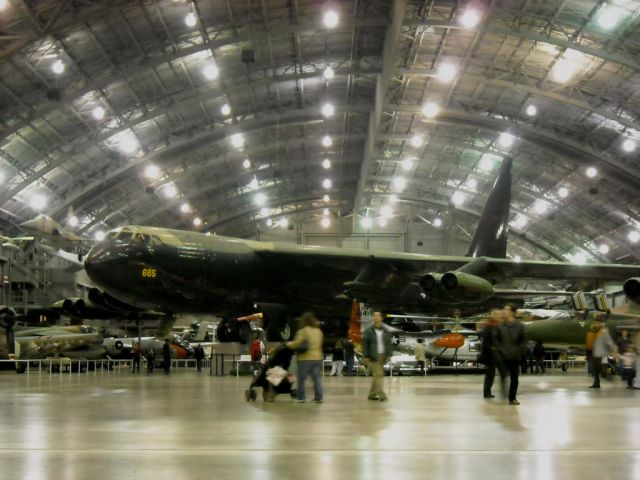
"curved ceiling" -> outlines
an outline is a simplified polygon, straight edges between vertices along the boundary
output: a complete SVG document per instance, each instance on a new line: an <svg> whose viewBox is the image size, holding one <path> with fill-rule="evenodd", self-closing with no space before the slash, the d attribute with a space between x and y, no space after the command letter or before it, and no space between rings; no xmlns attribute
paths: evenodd
<svg viewBox="0 0 640 480"><path fill-rule="evenodd" d="M319 210L329 207L336 217L395 215L410 221L442 219L443 228L464 232L472 231L501 158L514 158L512 255L569 258L579 252L602 261L639 262L640 253L635 232L640 230L640 123L638 1L451 1L369 0L324 2L308 0L192 1L171 0L94 2L9 0L0 12L0 141L0 214L14 222L43 211L62 221L78 217L78 230L87 233L129 222L253 235L271 217L291 214L304 219L319 217ZM322 19L329 10L339 13L337 25L327 28ZM330 116L321 108L328 102L335 108ZM197 228L192 223L196 216L204 222Z"/></svg>

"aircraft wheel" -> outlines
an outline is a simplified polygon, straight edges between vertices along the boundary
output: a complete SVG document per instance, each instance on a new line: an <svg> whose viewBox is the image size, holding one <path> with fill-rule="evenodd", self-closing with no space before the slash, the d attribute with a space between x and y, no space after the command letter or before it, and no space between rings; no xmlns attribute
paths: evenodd
<svg viewBox="0 0 640 480"><path fill-rule="evenodd" d="M249 343L251 340L251 329L250 325L246 322L240 322L237 327L237 334L240 339L243 343Z"/></svg>
<svg viewBox="0 0 640 480"><path fill-rule="evenodd" d="M16 364L16 373L21 374L25 373L27 365L24 363L21 362Z"/></svg>

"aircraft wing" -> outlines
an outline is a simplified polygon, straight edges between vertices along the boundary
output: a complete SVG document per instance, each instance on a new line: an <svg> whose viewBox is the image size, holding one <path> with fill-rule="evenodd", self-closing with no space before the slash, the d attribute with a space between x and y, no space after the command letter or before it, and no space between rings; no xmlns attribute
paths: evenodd
<svg viewBox="0 0 640 480"><path fill-rule="evenodd" d="M522 261L518 262L508 259L499 259L487 258L489 265L509 279L533 279L556 280L589 280L604 281L625 280L631 277L640 276L640 265L612 264L578 264L567 262L533 261Z"/></svg>

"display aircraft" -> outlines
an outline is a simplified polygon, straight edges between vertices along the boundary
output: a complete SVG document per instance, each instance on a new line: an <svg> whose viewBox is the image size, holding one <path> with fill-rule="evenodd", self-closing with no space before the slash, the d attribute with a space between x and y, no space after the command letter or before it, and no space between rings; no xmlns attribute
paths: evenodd
<svg viewBox="0 0 640 480"><path fill-rule="evenodd" d="M342 319L334 337L344 337L350 303L354 299L391 311L410 311L429 312L458 310L462 314L483 311L512 297L516 291L499 287L507 282L519 279L578 281L589 280L595 284L626 281L624 290L635 291L640 299L640 278L640 265L579 264L544 261L516 261L506 258L511 182L511 159L503 162L466 256L447 256L380 252L253 241L194 232L142 226L126 226L115 229L92 248L85 262L85 270L106 298L138 308L146 308L173 313L188 312L233 316L260 311L269 316L269 311L286 312L266 327L272 340L278 337L292 317L305 310L314 310L321 318L333 317Z"/></svg>
<svg viewBox="0 0 640 480"><path fill-rule="evenodd" d="M56 249L72 250L84 244L93 244L94 240L86 237L80 236L56 222L52 217L44 214L39 214L34 218L19 224L21 229L34 237L42 239Z"/></svg>

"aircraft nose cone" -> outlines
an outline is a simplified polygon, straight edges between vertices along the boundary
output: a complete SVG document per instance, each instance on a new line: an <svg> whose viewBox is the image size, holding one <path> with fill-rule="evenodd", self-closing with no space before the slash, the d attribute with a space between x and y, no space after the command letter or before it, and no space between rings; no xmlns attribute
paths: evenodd
<svg viewBox="0 0 640 480"><path fill-rule="evenodd" d="M90 278L97 284L104 287L104 283L107 282L110 276L109 272L112 271L114 259L112 253L108 247L104 245L98 244L91 249L85 260L84 265L85 270Z"/></svg>

